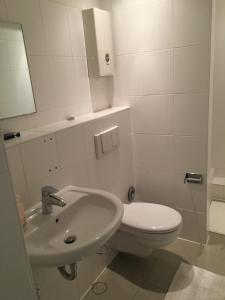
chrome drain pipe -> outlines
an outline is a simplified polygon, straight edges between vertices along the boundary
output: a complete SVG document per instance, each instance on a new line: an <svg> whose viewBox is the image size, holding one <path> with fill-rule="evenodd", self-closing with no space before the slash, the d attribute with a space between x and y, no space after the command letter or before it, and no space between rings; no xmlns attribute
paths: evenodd
<svg viewBox="0 0 225 300"><path fill-rule="evenodd" d="M58 269L63 278L70 281L74 280L77 276L77 263L73 263L69 265L68 264L69 270L70 271L69 273L66 269L66 266L58 267Z"/></svg>

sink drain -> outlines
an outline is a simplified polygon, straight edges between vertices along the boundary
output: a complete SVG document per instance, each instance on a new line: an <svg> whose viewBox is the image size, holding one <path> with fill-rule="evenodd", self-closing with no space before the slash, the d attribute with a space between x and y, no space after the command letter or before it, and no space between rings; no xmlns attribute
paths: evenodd
<svg viewBox="0 0 225 300"><path fill-rule="evenodd" d="M75 237L77 236L71 235L69 236L64 239L64 243L67 244L71 244L75 242L77 238Z"/></svg>

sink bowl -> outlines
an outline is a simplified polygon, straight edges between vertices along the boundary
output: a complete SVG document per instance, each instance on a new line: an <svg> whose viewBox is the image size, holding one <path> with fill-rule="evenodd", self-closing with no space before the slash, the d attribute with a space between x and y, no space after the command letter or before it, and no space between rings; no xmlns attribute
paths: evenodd
<svg viewBox="0 0 225 300"><path fill-rule="evenodd" d="M25 241L28 254L30 258L31 264L46 266L56 266L58 267L74 263L85 257L95 253L101 246L105 244L116 231L119 228L123 214L123 206L119 198L112 194L104 191L77 187L73 186L69 186L61 190L56 194L66 202L66 206L62 208L53 205L53 212L48 215L43 215L41 210L30 218L27 223L25 233Z"/></svg>

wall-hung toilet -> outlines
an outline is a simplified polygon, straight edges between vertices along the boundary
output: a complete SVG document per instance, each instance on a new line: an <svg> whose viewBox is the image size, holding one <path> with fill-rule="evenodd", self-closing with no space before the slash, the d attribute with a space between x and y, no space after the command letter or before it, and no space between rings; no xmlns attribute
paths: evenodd
<svg viewBox="0 0 225 300"><path fill-rule="evenodd" d="M153 249L165 246L176 240L181 229L182 223L182 218L179 212L167 206L157 204L136 202L137 203L124 204L124 213L121 225L119 229L110 240L111 247L119 251L129 253L137 256L144 257L150 255Z"/></svg>

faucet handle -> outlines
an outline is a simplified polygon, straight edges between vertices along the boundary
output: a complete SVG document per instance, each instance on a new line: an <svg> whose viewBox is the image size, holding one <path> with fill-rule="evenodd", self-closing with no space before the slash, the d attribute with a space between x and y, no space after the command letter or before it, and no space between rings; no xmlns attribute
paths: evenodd
<svg viewBox="0 0 225 300"><path fill-rule="evenodd" d="M57 189L51 186L44 186L43 188L42 186L41 192L42 190L42 195L45 196L50 196L48 195L56 193L59 191Z"/></svg>

